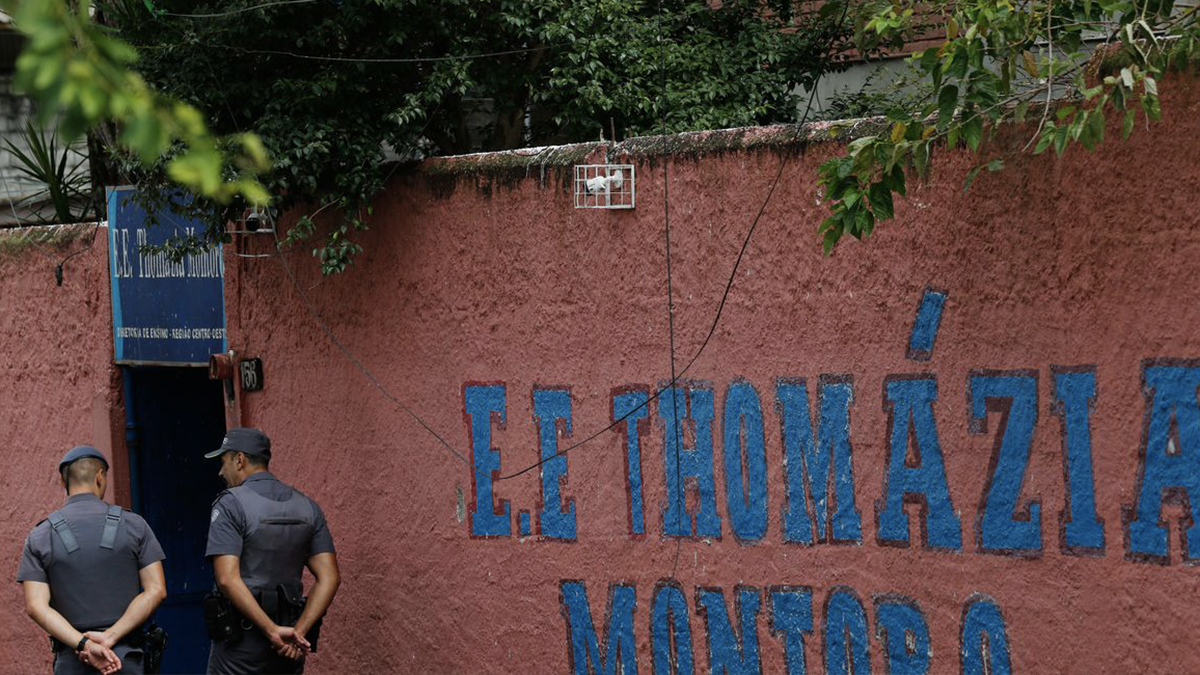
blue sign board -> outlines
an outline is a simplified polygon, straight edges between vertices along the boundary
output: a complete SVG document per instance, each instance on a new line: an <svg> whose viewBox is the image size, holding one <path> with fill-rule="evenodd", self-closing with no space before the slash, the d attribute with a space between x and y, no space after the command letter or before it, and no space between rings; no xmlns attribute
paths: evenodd
<svg viewBox="0 0 1200 675"><path fill-rule="evenodd" d="M148 214L132 197L133 188L113 188L108 191L108 222L115 361L120 364L207 365L210 354L227 351L227 343L223 288L224 268L221 247L185 257L177 264L161 253L149 254L143 252L143 245L162 245L171 235L203 234L204 225L169 212L159 212L156 225L151 226Z"/></svg>

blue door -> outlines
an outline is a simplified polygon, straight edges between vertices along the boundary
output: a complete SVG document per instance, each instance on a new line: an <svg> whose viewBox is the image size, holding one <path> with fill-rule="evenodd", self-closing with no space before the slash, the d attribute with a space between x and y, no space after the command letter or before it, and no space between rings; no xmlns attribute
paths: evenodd
<svg viewBox="0 0 1200 675"><path fill-rule="evenodd" d="M164 548L168 597L151 618L168 632L169 640L163 663L162 673L205 673L209 643L203 621L202 597L214 586L211 568L204 555L211 503L224 486L218 475L219 462L202 458L204 453L220 446L225 429L221 382L209 380L207 369L191 367L124 367L133 507L145 518Z"/></svg>

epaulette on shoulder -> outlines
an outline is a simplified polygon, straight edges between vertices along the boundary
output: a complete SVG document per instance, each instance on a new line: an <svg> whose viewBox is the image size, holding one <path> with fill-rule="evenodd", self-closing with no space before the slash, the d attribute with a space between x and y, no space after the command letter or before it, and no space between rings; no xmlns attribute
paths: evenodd
<svg viewBox="0 0 1200 675"><path fill-rule="evenodd" d="M226 495L232 495L232 493L229 489L225 489L220 492L214 499L212 503L212 507L216 507L219 501Z"/></svg>

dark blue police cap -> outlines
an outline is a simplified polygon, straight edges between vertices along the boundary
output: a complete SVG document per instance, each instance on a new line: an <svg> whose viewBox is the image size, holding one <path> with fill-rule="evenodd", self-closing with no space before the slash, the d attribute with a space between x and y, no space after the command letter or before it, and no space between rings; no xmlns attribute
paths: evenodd
<svg viewBox="0 0 1200 675"><path fill-rule="evenodd" d="M98 448L90 446L82 445L73 448L64 455L59 465L60 474L64 468L76 461L88 457L93 457L98 459L104 463L106 470L109 466L108 461Z"/></svg>
<svg viewBox="0 0 1200 675"><path fill-rule="evenodd" d="M227 452L242 452L248 455L256 455L270 460L271 454L271 446L270 439L261 431L251 428L237 428L227 431L221 446L217 449L205 454L205 458L216 458Z"/></svg>

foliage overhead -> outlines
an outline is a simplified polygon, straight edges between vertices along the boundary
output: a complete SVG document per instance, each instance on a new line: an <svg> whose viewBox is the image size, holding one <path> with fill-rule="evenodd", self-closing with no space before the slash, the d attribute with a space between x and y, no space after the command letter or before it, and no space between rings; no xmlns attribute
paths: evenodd
<svg viewBox="0 0 1200 675"><path fill-rule="evenodd" d="M42 188L24 199L20 205L28 210L33 221L40 224L76 223L86 221L95 211L95 203L91 196L86 154L72 146L60 147L55 134L48 133L27 119L20 145L4 138L4 146L18 162L13 166L17 172Z"/></svg>
<svg viewBox="0 0 1200 675"><path fill-rule="evenodd" d="M172 181L221 203L240 195L260 203L268 197L255 177L268 163L259 139L252 134L212 135L200 110L151 88L135 70L138 53L104 26L93 20L90 0L21 0L15 13L15 23L28 39L16 65L14 86L38 101L38 120L42 126L56 113L59 138L68 145L101 122L114 121L121 125L120 143L145 164L159 163Z"/></svg>
<svg viewBox="0 0 1200 675"><path fill-rule="evenodd" d="M1058 156L1074 143L1090 150L1103 141L1109 119L1120 119L1123 139L1131 134L1139 120L1156 121L1161 115L1157 77L1196 61L1200 40L1197 7L1174 7L1172 0L1044 0L1015 4L1006 0L960 0L956 1L869 0L856 15L855 41L863 48L896 47L928 32L930 21L945 40L910 57L931 88L928 99L916 105L899 105L886 110L890 132L858 138L849 144L845 155L822 164L818 177L832 213L820 226L826 253L846 234L862 239L871 234L878 222L894 217L894 194L905 195L908 177L925 175L937 143L953 148L962 145L986 157L967 174L964 189L983 171L1003 170L1006 156L1026 151L1039 154L1052 148ZM991 149L987 142L1004 124L1038 121L1024 148L1005 154Z"/></svg>
<svg viewBox="0 0 1200 675"><path fill-rule="evenodd" d="M17 83L40 102L43 115L60 112L66 141L108 119L117 123L110 163L149 200L170 201L174 184L183 184L199 197L185 207L211 224L202 240L175 242L178 253L216 241L247 200L332 214L314 249L325 273L342 272L360 250L353 234L369 226L371 201L387 180L386 160L654 133L796 121L802 111L800 90L840 65L849 45L868 56L934 34L945 38L910 57L917 84L890 86L899 95L848 97L836 102L850 112L886 104L889 131L853 140L844 155L821 165L818 178L831 213L819 228L827 253L846 234L862 239L895 213L895 195L904 195L912 177L926 175L934 148L963 146L986 155L967 176L966 187L983 171L999 171L1013 152L999 153L987 142L1004 124L1038 121L1023 151L1063 153L1073 143L1091 149L1103 140L1109 119L1119 119L1123 136L1160 115L1158 78L1197 59L1197 8L1176 8L1170 0L921 0L830 0L811 12L788 0L588 0L298 0L283 1L99 0L94 16L88 0L21 0L16 20L30 40L18 64ZM307 215L287 234L291 242L317 235L318 225Z"/></svg>
<svg viewBox="0 0 1200 675"><path fill-rule="evenodd" d="M215 133L231 138L260 138L274 164L259 177L277 207L334 213L314 250L327 274L343 270L360 250L353 233L369 226L371 201L387 180L386 160L633 135L796 121L800 113L799 89L839 63L832 57L847 47L849 34L834 18L836 3L819 12L795 13L788 1L727 0L715 8L699 0L592 0L583 3L563 0L315 0L283 4L178 0L98 0L100 15L109 27L86 26L88 40L100 45L122 44L120 58L99 53L111 63L133 63L133 88L163 93L203 113ZM176 175L167 163L147 172L132 164L120 164L127 179L140 185L146 197L163 199ZM208 240L218 239L232 210L203 197L191 202L191 210L209 221ZM319 227L306 216L287 235L293 241L317 234ZM141 140L140 125L127 121L121 141ZM140 56L135 63L124 45L131 45ZM66 0L25 0L51 5Z"/></svg>

